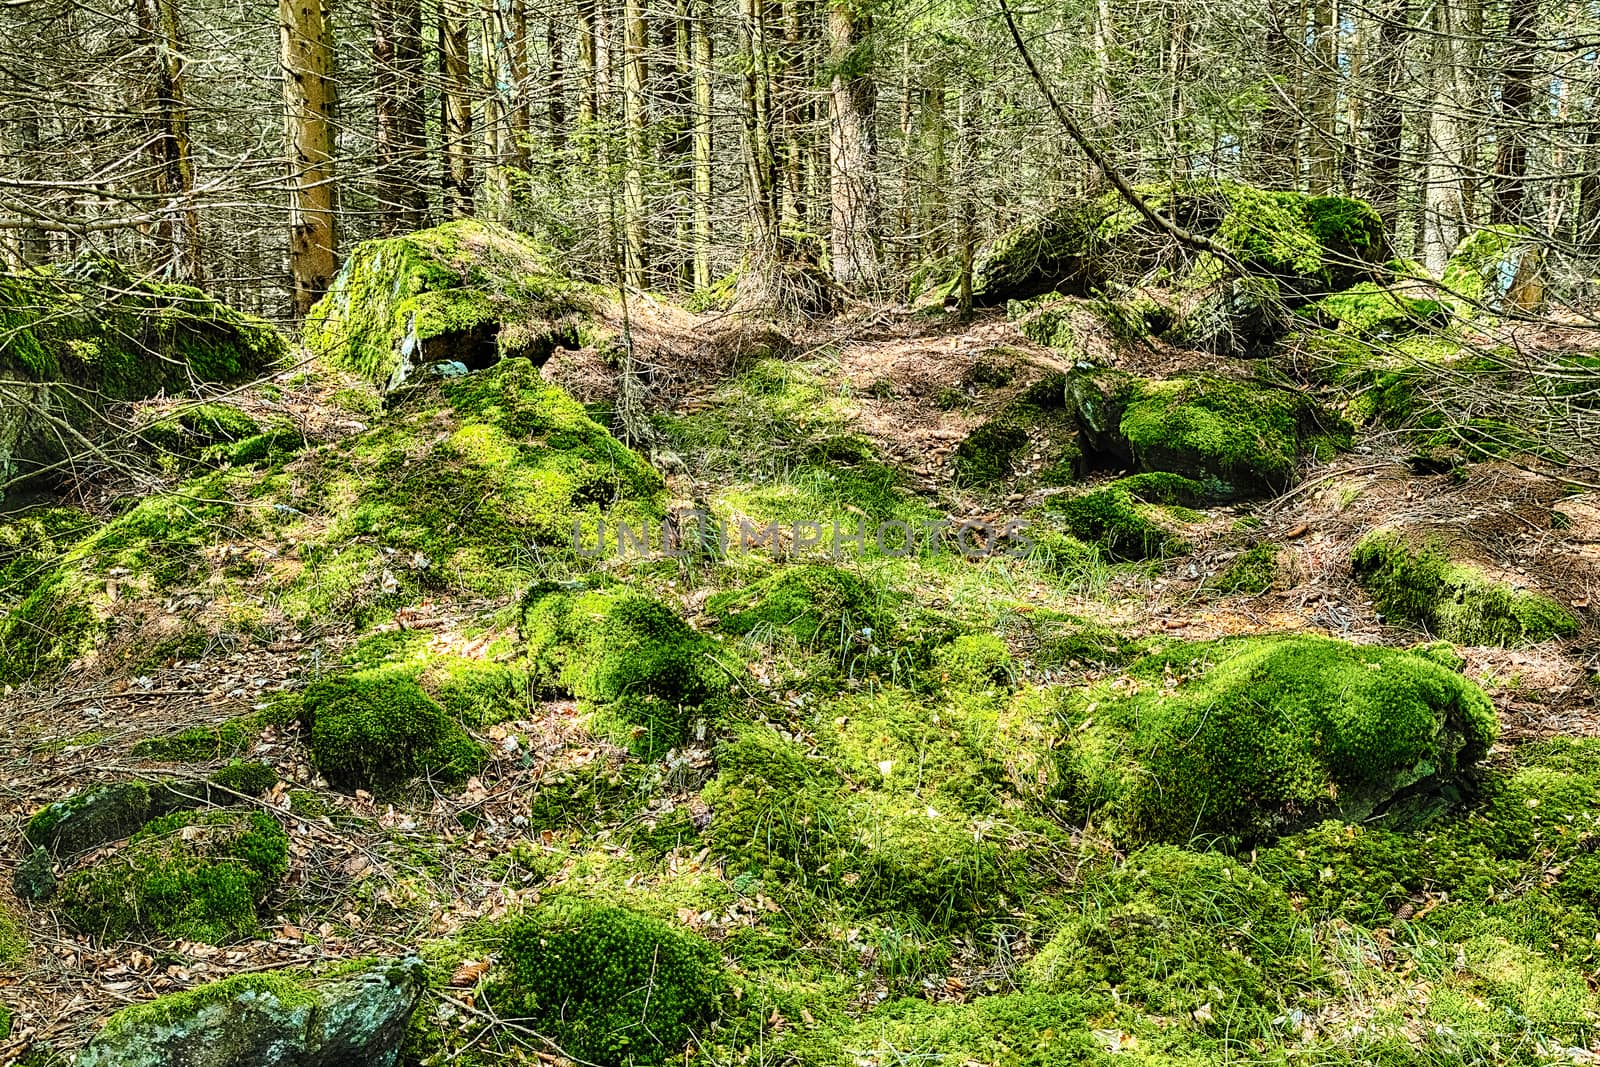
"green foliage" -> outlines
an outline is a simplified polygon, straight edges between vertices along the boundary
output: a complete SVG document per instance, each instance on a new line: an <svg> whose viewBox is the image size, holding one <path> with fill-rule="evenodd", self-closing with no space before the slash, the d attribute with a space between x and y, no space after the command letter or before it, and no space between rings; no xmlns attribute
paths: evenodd
<svg viewBox="0 0 1600 1067"><path fill-rule="evenodd" d="M526 238L497 225L477 220L459 220L399 237L363 242L350 253L326 296L308 313L304 331L308 347L328 363L354 372L380 388L391 381L407 344L417 347L419 362L450 358L478 368L502 356L523 357L542 363L555 346L580 347L580 333L591 334L598 297L587 288L555 273L548 253Z"/></svg>
<svg viewBox="0 0 1600 1067"><path fill-rule="evenodd" d="M287 871L287 836L273 818L261 812L214 811L171 814L150 822L119 851L116 861L71 873L61 888L61 914L73 928L107 943L134 931L221 944L253 936L258 926L257 909Z"/></svg>
<svg viewBox="0 0 1600 1067"><path fill-rule="evenodd" d="M1002 481L1011 473L1013 456L1029 447L1029 438L1025 429L1007 421L993 420L981 425L959 443L952 459L957 485L973 487L991 487Z"/></svg>
<svg viewBox="0 0 1600 1067"><path fill-rule="evenodd" d="M1068 805L1125 839L1183 841L1214 834L1232 840L1258 840L1332 813L1353 821L1369 815L1402 791L1448 784L1486 753L1496 731L1492 705L1476 686L1424 656L1312 637L1249 637L1179 646L1137 662L1129 672L1136 685L1094 689L1082 697L1069 717L1071 743L1060 752L1061 775Z"/></svg>
<svg viewBox="0 0 1600 1067"><path fill-rule="evenodd" d="M1402 292L1370 282L1363 282L1341 292L1332 294L1301 310L1298 314L1318 320L1341 333L1365 339L1384 341L1404 337L1425 329L1447 325L1449 317L1444 305L1434 300L1409 296Z"/></svg>
<svg viewBox="0 0 1600 1067"><path fill-rule="evenodd" d="M309 725L312 762L331 783L342 790L365 789L380 795L390 795L412 779L423 775L446 784L457 784L481 768L488 754L412 680L399 672L379 669L326 679L307 687L302 702L301 718Z"/></svg>
<svg viewBox="0 0 1600 1067"><path fill-rule="evenodd" d="M1005 644L998 636L988 633L962 635L936 650L934 657L935 665L944 683L952 688L963 689L1010 688L1016 674L1016 668L1010 653Z"/></svg>
<svg viewBox="0 0 1600 1067"><path fill-rule="evenodd" d="M1420 624L1441 638L1461 644L1508 646L1576 635L1579 624L1571 612L1549 597L1494 581L1469 564L1454 562L1442 548L1413 539L1396 530L1375 530L1364 537L1352 552L1352 568L1357 578L1371 591L1377 611L1390 618Z"/></svg>
<svg viewBox="0 0 1600 1067"><path fill-rule="evenodd" d="M1237 594L1258 595L1270 589L1274 583L1278 573L1278 549L1273 545L1261 544L1248 549L1235 557L1207 583L1210 587L1223 594Z"/></svg>
<svg viewBox="0 0 1600 1067"><path fill-rule="evenodd" d="M687 740L692 721L704 705L726 692L726 674L713 660L713 643L693 630L664 603L632 592L563 591L535 584L523 599L522 628L530 669L537 684L566 690L595 712L596 725L645 758L656 758Z"/></svg>
<svg viewBox="0 0 1600 1067"><path fill-rule="evenodd" d="M552 1038L570 1056L605 1067L640 1067L672 1061L717 1019L726 984L714 952L699 938L664 921L623 908L569 898L547 904L510 926L485 997L500 1017L526 1020L533 1029Z"/></svg>

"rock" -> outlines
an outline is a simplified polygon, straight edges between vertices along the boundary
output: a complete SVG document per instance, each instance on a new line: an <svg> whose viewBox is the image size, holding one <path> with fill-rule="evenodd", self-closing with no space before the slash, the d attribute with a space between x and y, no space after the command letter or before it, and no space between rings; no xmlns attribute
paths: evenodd
<svg viewBox="0 0 1600 1067"><path fill-rule="evenodd" d="M150 789L142 783L131 782L107 785L88 790L50 804L31 818L24 831L25 838L35 846L62 856L71 856L131 835L152 818Z"/></svg>
<svg viewBox="0 0 1600 1067"><path fill-rule="evenodd" d="M1496 733L1494 708L1480 689L1429 651L1419 654L1302 635L1269 635L1176 645L1132 664L1124 679L1085 692L1066 721L1069 739L1059 763L1067 807L1123 840L1184 842L1210 835L1251 844L1329 817L1360 823L1400 794L1446 786L1487 753Z"/></svg>
<svg viewBox="0 0 1600 1067"><path fill-rule="evenodd" d="M580 348L611 336L595 314L602 301L594 290L560 275L552 266L549 255L532 240L498 225L475 220L459 220L399 237L362 242L351 253L326 296L308 314L304 330L307 345L327 363L352 371L385 391L398 388L428 366L458 364L463 371L481 370L506 356L521 356L541 365L557 347Z"/></svg>
<svg viewBox="0 0 1600 1067"><path fill-rule="evenodd" d="M1580 624L1571 611L1550 597L1496 578L1452 545L1449 528L1434 530L1378 529L1365 535L1350 556L1354 576L1373 594L1374 606L1389 621L1419 624L1435 635L1460 644L1514 646L1577 635Z"/></svg>
<svg viewBox="0 0 1600 1067"><path fill-rule="evenodd" d="M1485 306L1492 311L1506 309L1535 312L1543 305L1543 265L1540 249L1529 232L1522 227L1509 226L1476 231L1463 240L1448 261L1442 279L1449 294L1456 294L1458 301Z"/></svg>
<svg viewBox="0 0 1600 1067"><path fill-rule="evenodd" d="M73 436L62 425L86 430L90 413L85 396L127 401L190 387L195 382L227 382L248 379L283 360L289 349L284 337L266 321L236 311L193 287L149 281L103 255L86 255L62 267L37 269L0 278L0 333L7 341L0 349L0 377L34 383L0 388L0 481L65 457L63 442Z"/></svg>
<svg viewBox="0 0 1600 1067"><path fill-rule="evenodd" d="M45 903L56 893L57 881L53 868L54 860L47 850L36 848L19 863L13 875L13 888L20 899L32 903Z"/></svg>
<svg viewBox="0 0 1600 1067"><path fill-rule="evenodd" d="M375 964L357 973L330 978L302 977L286 970L242 975L127 1008L113 1015L78 1057L76 1067L389 1067L398 1062L400 1048L427 981L426 966L415 957Z"/></svg>
<svg viewBox="0 0 1600 1067"><path fill-rule="evenodd" d="M1342 418L1301 392L1211 375L1192 375L1161 379L1140 379L1115 370L1089 369L1069 375L1065 389L1068 406L1075 412L1087 451L1140 472L1170 472L1203 482L1214 499L1226 499L1283 491L1291 484L1299 462L1306 455L1329 456L1350 446L1351 429Z"/></svg>

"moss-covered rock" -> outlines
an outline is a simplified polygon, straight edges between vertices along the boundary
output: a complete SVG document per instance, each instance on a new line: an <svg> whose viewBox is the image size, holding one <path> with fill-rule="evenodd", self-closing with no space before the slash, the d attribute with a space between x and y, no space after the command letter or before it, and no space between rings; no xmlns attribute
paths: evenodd
<svg viewBox="0 0 1600 1067"><path fill-rule="evenodd" d="M1459 244L1448 261L1442 277L1445 288L1465 301L1469 310L1475 305L1487 306L1491 310L1495 309L1515 291L1535 280L1539 269L1537 242L1525 228L1514 226L1478 229Z"/></svg>
<svg viewBox="0 0 1600 1067"><path fill-rule="evenodd" d="M352 251L326 296L308 313L305 334L308 346L330 364L350 370L381 388L394 388L419 365L442 360L458 362L475 371L505 356L519 356L541 364L557 346L576 348L596 338L596 293L557 274L546 252L529 239L495 224L476 220L457 220L434 228L392 238L363 242Z"/></svg>
<svg viewBox="0 0 1600 1067"><path fill-rule="evenodd" d="M1258 595L1272 588L1278 574L1278 548L1272 545L1260 544L1241 552L1206 582L1209 587L1223 594L1235 594Z"/></svg>
<svg viewBox="0 0 1600 1067"><path fill-rule="evenodd" d="M1085 493L1051 498L1050 509L1061 516L1069 533L1082 542L1099 546L1110 559L1121 561L1159 559L1189 550L1171 506L1186 508L1203 502L1207 498L1206 486L1187 478L1162 471L1129 476Z"/></svg>
<svg viewBox="0 0 1600 1067"><path fill-rule="evenodd" d="M54 896L57 886L57 880L54 870L54 858L47 850L35 847L19 862L13 874L13 889L20 900L35 903L45 902Z"/></svg>
<svg viewBox="0 0 1600 1067"><path fill-rule="evenodd" d="M1273 636L1184 645L1137 662L1127 675L1134 684L1085 695L1062 755L1061 772L1071 807L1125 839L1183 841L1213 835L1235 840L1259 840L1328 815L1359 821L1401 793L1447 784L1486 753L1496 731L1492 705L1476 686L1426 656L1314 637Z"/></svg>
<svg viewBox="0 0 1600 1067"><path fill-rule="evenodd" d="M716 954L700 938L661 920L621 907L564 897L511 924L485 996L499 1017L525 1019L537 1032L550 1036L568 1055L604 1067L640 1067L673 1061L717 1019L726 985Z"/></svg>
<svg viewBox="0 0 1600 1067"><path fill-rule="evenodd" d="M0 610L8 609L25 598L35 587L41 576L52 568L70 547L92 531L99 523L77 507L37 507L0 517Z"/></svg>
<svg viewBox="0 0 1600 1067"><path fill-rule="evenodd" d="M1352 568L1358 580L1372 593L1377 610L1390 619L1419 624L1443 639L1466 645L1516 645L1576 635L1580 625L1571 611L1547 596L1494 580L1473 564L1451 559L1445 540L1393 529L1380 529L1367 534L1351 553Z"/></svg>
<svg viewBox="0 0 1600 1067"><path fill-rule="evenodd" d="M262 763L236 760L215 772L209 780L211 784L221 787L221 789L246 796L261 796L278 783L278 774L269 766Z"/></svg>
<svg viewBox="0 0 1600 1067"><path fill-rule="evenodd" d="M104 941L114 941L133 931L221 944L253 936L259 925L257 910L287 871L287 836L275 820L260 811L175 812L148 823L118 852L115 860L71 873L62 884L60 906L64 918L74 929Z"/></svg>
<svg viewBox="0 0 1600 1067"><path fill-rule="evenodd" d="M1145 380L1112 371L1079 371L1067 377L1066 394L1091 451L1140 471L1167 471L1205 482L1211 496L1221 498L1281 491L1288 487L1303 456L1329 456L1350 446L1349 423L1301 392L1207 375Z"/></svg>
<svg viewBox="0 0 1600 1067"><path fill-rule="evenodd" d="M33 815L25 827L24 836L30 844L63 856L70 856L131 835L161 811L152 812L151 788L142 782L124 782L93 788L48 805Z"/></svg>
<svg viewBox="0 0 1600 1067"><path fill-rule="evenodd" d="M1004 420L992 420L981 425L959 443L952 459L955 480L958 485L970 487L990 487L1000 482L1013 472L1013 457L1028 448L1029 438L1026 429Z"/></svg>
<svg viewBox="0 0 1600 1067"><path fill-rule="evenodd" d="M1195 183L1141 188L1147 203L1185 228L1216 241L1252 272L1282 284L1286 299L1325 294L1351 285L1387 259L1382 222L1375 210L1359 200L1262 190L1239 183ZM1073 203L999 235L976 259L973 295L981 302L996 303L1055 290L1086 296L1120 282L1131 283L1164 264L1170 252L1171 240L1113 191L1088 202ZM1208 284L1218 265L1200 256L1184 284Z"/></svg>
<svg viewBox="0 0 1600 1067"><path fill-rule="evenodd" d="M244 1064L319 1067L350 1065L389 1067L397 1063L408 1026L427 985L426 967L417 959L383 961L323 977L292 971L271 971L239 975L123 1009L110 1017L78 1058L77 1067L232 1067Z"/></svg>
<svg viewBox="0 0 1600 1067"><path fill-rule="evenodd" d="M481 768L488 757L484 749L409 677L397 671L378 669L321 680L307 687L301 701L300 717L309 727L311 760L334 787L348 790L363 789L382 795L391 794L414 778L425 776L444 784L458 784Z"/></svg>
<svg viewBox="0 0 1600 1067"><path fill-rule="evenodd" d="M726 691L728 674L714 661L714 643L696 632L665 604L637 593L605 590L566 591L536 584L523 601L522 632L532 673L536 683L570 693L594 713L595 726L644 757L653 759L687 740L693 720L708 714L703 707Z"/></svg>
<svg viewBox="0 0 1600 1067"><path fill-rule="evenodd" d="M241 717L209 725L196 725L167 736L142 739L133 746L131 754L137 758L184 762L199 762L238 756L249 749L261 732L261 723L253 717Z"/></svg>
<svg viewBox="0 0 1600 1067"><path fill-rule="evenodd" d="M89 407L107 399L136 399L201 383L234 381L253 376L283 360L289 350L285 339L270 323L238 312L194 288L142 279L109 258L88 255L60 268L41 268L0 278L0 333L7 341L0 349L0 376L40 384L0 391L0 481L63 457L63 440L71 440L51 418L86 428Z"/></svg>
<svg viewBox="0 0 1600 1067"><path fill-rule="evenodd" d="M1414 296L1398 289L1373 282L1364 282L1325 297L1299 311L1299 315L1337 332L1369 341L1390 341L1429 329L1439 329L1448 325L1450 317L1447 308L1437 300Z"/></svg>
<svg viewBox="0 0 1600 1067"><path fill-rule="evenodd" d="M883 632L891 599L855 574L831 565L813 564L788 567L748 586L715 594L706 601L706 611L717 619L720 630L729 634L761 636L783 631L803 646L814 650L850 649L860 637Z"/></svg>

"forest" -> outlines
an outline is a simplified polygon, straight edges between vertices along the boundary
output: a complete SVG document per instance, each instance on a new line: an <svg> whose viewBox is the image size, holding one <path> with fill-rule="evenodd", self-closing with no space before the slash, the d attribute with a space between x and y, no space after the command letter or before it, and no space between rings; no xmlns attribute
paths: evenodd
<svg viewBox="0 0 1600 1067"><path fill-rule="evenodd" d="M0 0L0 1067L737 1067L1549 1067L1600 1063L1600 6L1597 0L553 0Z"/></svg>

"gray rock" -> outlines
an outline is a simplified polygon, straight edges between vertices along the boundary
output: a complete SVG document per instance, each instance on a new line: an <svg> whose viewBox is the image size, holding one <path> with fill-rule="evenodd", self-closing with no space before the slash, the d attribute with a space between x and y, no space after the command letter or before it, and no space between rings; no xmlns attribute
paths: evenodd
<svg viewBox="0 0 1600 1067"><path fill-rule="evenodd" d="M242 975L131 1007L115 1014L76 1059L76 1067L393 1067L426 983L426 966L413 956L402 960L380 961L363 970L335 977L309 978L286 970Z"/></svg>

